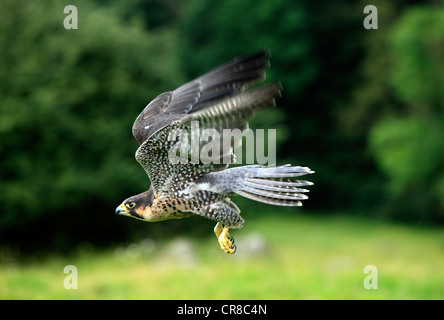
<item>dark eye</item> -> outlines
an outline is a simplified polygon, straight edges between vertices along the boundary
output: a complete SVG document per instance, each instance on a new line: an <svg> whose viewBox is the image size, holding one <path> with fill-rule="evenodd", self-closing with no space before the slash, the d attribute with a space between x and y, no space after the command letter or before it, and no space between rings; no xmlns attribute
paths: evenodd
<svg viewBox="0 0 444 320"><path fill-rule="evenodd" d="M135 202L130 202L126 204L127 207L131 209L132 208L135 206Z"/></svg>

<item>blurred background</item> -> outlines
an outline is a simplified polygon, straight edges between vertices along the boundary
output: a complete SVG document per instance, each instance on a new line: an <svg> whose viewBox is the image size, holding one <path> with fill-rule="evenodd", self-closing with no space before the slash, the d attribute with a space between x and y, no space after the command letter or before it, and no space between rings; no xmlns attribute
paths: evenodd
<svg viewBox="0 0 444 320"><path fill-rule="evenodd" d="M376 299L444 299L444 6L438 1L371 1L378 10L378 30L368 30L363 27L365 1L207 0L140 0L50 1L1 0L0 13L0 299L38 298L249 299L371 298ZM277 163L308 166L317 172L306 179L315 183L303 208L277 208L243 199L236 199L246 221L244 228L233 232L239 247L235 256L225 256L220 250L212 230L214 223L198 217L152 224L113 215L115 209L125 198L148 189L149 181L133 155L138 146L130 130L137 115L157 94L168 91L237 56L269 47L272 57L266 81L281 81L284 89L277 108L255 116L249 127L277 129ZM63 267L69 264L79 267L79 290L65 290ZM365 265L378 266L379 289L364 290ZM76 5L78 12L78 30L64 29L65 5Z"/></svg>

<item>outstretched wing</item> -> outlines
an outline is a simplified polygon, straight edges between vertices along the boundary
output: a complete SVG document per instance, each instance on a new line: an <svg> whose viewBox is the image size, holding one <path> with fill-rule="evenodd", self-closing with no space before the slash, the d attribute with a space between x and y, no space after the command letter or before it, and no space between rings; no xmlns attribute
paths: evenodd
<svg viewBox="0 0 444 320"><path fill-rule="evenodd" d="M254 88L246 91L229 97L196 112L186 115L177 122L177 131L183 134L174 134L177 136L187 134L185 141L189 144L181 150L190 150L187 156L189 161L196 162L197 158L201 163L212 164L211 170L221 170L227 168L228 164L234 163L233 151L233 147L240 145L243 131L248 128L248 120L254 113L266 108L274 106L274 98L280 94L280 83L274 83Z"/></svg>
<svg viewBox="0 0 444 320"><path fill-rule="evenodd" d="M137 118L134 123L132 131L135 138L141 144L159 130L188 114L193 113L213 104L217 101L236 94L244 90L247 85L251 85L265 78L265 71L269 66L269 53L266 49L254 54L238 58L219 67L192 81L185 84L173 91L162 93L147 105Z"/></svg>
<svg viewBox="0 0 444 320"><path fill-rule="evenodd" d="M256 82L264 77L264 71L268 66L267 51L233 61L169 93L165 93L159 96L148 105L135 122L133 129L134 135L141 145L136 153L136 159L146 171L152 183L152 187L157 194L163 193L169 196L178 196L187 184L208 172L219 170L227 167L227 161L203 162L199 159L193 162L189 153L177 163L173 161L171 151L181 136L174 135L178 139L171 139L171 134L178 131L187 136L194 134L201 134L203 130L214 129L219 133L226 129L237 129L242 130L247 127L247 119L256 111L274 105L274 97L279 94L280 88L279 84L266 85L245 91L247 85ZM197 124L198 132L193 131L193 122ZM226 154L221 153L219 158L226 158ZM192 139L186 139L187 143L191 143ZM187 150L192 149L187 145Z"/></svg>

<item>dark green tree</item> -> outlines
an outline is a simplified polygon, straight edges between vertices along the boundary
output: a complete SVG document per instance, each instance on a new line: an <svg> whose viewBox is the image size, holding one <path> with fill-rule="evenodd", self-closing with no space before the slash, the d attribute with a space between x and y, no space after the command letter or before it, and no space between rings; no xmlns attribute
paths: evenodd
<svg viewBox="0 0 444 320"><path fill-rule="evenodd" d="M44 0L31 2L27 1L5 0L0 3L0 172L0 200L2 207L0 218L0 234L5 237L14 237L19 241L17 230L34 233L41 238L58 232L60 239L75 233L80 238L89 231L99 235L111 225L106 217L113 217L114 208L124 197L147 188L148 182L144 173L132 156L138 146L131 134L132 123L144 106L159 93L170 89L183 81L177 66L174 32L164 29L150 33L144 32L137 20L126 24L111 10L96 7L84 1L69 2ZM63 25L65 15L63 11L66 4L77 5L78 17L78 30L66 30Z"/></svg>

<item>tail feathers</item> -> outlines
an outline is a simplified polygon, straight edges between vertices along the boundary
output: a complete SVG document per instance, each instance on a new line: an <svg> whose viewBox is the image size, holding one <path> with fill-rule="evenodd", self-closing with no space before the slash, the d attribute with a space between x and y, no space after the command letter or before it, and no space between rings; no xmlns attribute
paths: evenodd
<svg viewBox="0 0 444 320"><path fill-rule="evenodd" d="M290 200L275 198L266 197L251 193L243 191L236 191L237 194L249 199L260 202L272 205L287 206L302 206L302 205L301 201L297 200Z"/></svg>
<svg viewBox="0 0 444 320"><path fill-rule="evenodd" d="M301 200L309 199L304 193L310 191L307 189L299 188L299 187L312 185L314 183L303 180L296 180L288 179L315 172L306 167L302 167L286 165L281 167L268 168L257 166L251 166L246 179L241 189L235 192L242 196L256 201L274 205L287 206L302 206Z"/></svg>
<svg viewBox="0 0 444 320"><path fill-rule="evenodd" d="M296 177L308 174L315 173L309 167L292 166L288 164L283 166L275 167L269 167L269 168L257 166L257 169L250 173L250 177L259 178L289 178Z"/></svg>
<svg viewBox="0 0 444 320"><path fill-rule="evenodd" d="M302 180L298 180L286 179L281 178L279 179L249 179L250 182L263 185L281 186L286 187L297 187L308 186L313 185L313 183L309 181Z"/></svg>
<svg viewBox="0 0 444 320"><path fill-rule="evenodd" d="M282 182L280 181L264 181L268 184L262 184L261 182L265 180L254 179L250 179L245 182L245 185L250 189L258 189L275 192L293 193L302 192L309 192L309 190L305 189L298 188L286 185L278 185L274 183L278 182Z"/></svg>

